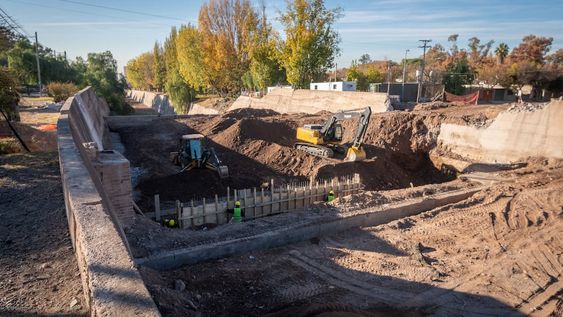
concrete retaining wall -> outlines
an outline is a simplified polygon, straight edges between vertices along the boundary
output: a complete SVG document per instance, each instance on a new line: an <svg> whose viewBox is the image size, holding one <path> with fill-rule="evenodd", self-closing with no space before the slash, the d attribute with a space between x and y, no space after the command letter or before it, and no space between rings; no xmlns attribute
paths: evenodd
<svg viewBox="0 0 563 317"><path fill-rule="evenodd" d="M138 271L135 267L122 228L124 219L120 213L131 205L130 182L127 177L129 165L120 154L109 150L100 153L97 148L110 148L111 142L104 142L109 136L103 115L109 112L106 102L95 96L92 89L88 87L67 100L61 111L57 133L59 156L67 216L71 238L79 266L85 297L92 316L160 316L155 304L146 288Z"/></svg>
<svg viewBox="0 0 563 317"><path fill-rule="evenodd" d="M505 111L499 114L489 126L485 128L453 124L442 124L438 138L439 146L444 151L453 153L468 160L483 163L513 163L524 160L529 157L563 158L563 101L553 101L542 109L534 111Z"/></svg>
<svg viewBox="0 0 563 317"><path fill-rule="evenodd" d="M132 99L154 109L157 112L162 115L172 115L176 114L176 112L171 101L170 101L168 96L160 93L143 91L137 90L128 90L127 93L127 97ZM219 113L219 111L215 109L208 108L195 104L191 104L187 114L190 115L215 115Z"/></svg>
<svg viewBox="0 0 563 317"><path fill-rule="evenodd" d="M387 96L385 93L351 92L323 91L313 90L296 90L284 88L279 88L273 90L268 94L261 98L256 98L245 96L241 96L230 106L229 110L244 108L270 109L280 113L308 113L312 114L321 111L337 112L341 110L348 110L370 106L373 112L384 112L394 110L387 101Z"/></svg>

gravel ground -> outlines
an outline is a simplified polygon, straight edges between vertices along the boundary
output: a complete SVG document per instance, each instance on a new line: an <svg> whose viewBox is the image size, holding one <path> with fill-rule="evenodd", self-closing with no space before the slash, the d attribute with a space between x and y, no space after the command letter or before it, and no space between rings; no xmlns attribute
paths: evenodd
<svg viewBox="0 0 563 317"><path fill-rule="evenodd" d="M0 316L87 316L88 312L85 304L79 272L69 235L59 171L58 157L56 152L46 153L16 154L0 156L0 312Z"/></svg>

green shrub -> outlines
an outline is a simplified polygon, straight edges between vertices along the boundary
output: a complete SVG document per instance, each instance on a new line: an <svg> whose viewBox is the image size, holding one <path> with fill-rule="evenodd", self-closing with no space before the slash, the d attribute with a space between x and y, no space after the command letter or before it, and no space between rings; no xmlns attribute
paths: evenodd
<svg viewBox="0 0 563 317"><path fill-rule="evenodd" d="M75 94L79 90L77 86L73 83L52 82L47 85L47 89L50 96L53 97L54 101L57 102L63 101Z"/></svg>

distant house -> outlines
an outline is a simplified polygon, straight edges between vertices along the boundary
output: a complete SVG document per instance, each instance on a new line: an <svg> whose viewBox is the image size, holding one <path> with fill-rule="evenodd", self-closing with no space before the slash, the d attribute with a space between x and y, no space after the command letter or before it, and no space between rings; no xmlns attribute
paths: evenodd
<svg viewBox="0 0 563 317"><path fill-rule="evenodd" d="M310 86L310 90L334 91L356 91L356 82L354 81L344 81L342 82L333 82L311 83Z"/></svg>

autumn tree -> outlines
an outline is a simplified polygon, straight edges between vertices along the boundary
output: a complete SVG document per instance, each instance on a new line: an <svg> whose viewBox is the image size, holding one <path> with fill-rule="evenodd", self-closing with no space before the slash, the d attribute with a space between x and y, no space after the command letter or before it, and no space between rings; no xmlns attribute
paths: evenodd
<svg viewBox="0 0 563 317"><path fill-rule="evenodd" d="M154 86L154 72L153 74L154 67L153 65L154 61L153 52L146 52L129 61L126 66L127 72L127 78L129 82L135 89L146 90L151 90Z"/></svg>
<svg viewBox="0 0 563 317"><path fill-rule="evenodd" d="M346 79L348 81L355 81L356 83L356 89L360 91L367 91L369 88L369 83L366 75L360 71L359 71L358 67L358 63L356 61L352 61L351 67L347 70Z"/></svg>
<svg viewBox="0 0 563 317"><path fill-rule="evenodd" d="M533 35L528 35L523 38L521 43L511 51L510 58L513 62L531 62L536 64L541 65L545 63L545 56L549 51L553 42L553 37L541 37Z"/></svg>
<svg viewBox="0 0 563 317"><path fill-rule="evenodd" d="M338 45L340 41L338 33L333 29L333 25L340 16L341 8L327 9L323 0L293 0L287 2L287 10L280 15L280 21L283 25L286 37L283 55L283 63L286 70L287 80L295 88L307 88L311 82L324 79L328 69L334 67L334 60L340 51Z"/></svg>
<svg viewBox="0 0 563 317"><path fill-rule="evenodd" d="M258 23L257 15L249 0L212 0L202 5L199 13L197 29L201 38L200 44L203 56L203 64L210 87L222 94L239 92L242 86L242 77L248 71L250 62L250 51Z"/></svg>

